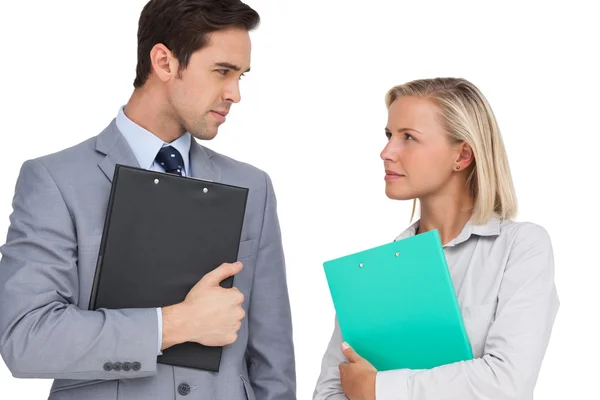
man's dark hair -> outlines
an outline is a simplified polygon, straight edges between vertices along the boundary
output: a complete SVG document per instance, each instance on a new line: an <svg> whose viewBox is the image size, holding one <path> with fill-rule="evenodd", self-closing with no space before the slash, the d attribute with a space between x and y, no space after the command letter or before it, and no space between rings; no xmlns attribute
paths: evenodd
<svg viewBox="0 0 600 400"><path fill-rule="evenodd" d="M206 45L208 41L208 35L212 32L229 28L240 28L250 31L256 28L260 22L260 18L257 12L239 0L150 0L142 10L139 21L136 77L134 83L135 88L142 87L150 75L151 69L150 53L155 44L162 43L177 57L181 69L185 69L188 65L192 54Z"/></svg>

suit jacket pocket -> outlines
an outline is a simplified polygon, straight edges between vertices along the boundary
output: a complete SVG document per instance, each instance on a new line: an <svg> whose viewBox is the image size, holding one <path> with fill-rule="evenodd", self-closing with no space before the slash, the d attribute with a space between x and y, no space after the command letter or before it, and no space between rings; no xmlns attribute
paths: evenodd
<svg viewBox="0 0 600 400"><path fill-rule="evenodd" d="M105 383L108 381L102 380L82 380L60 379L56 379L53 383L50 390L50 394L66 390L72 390L82 388L87 386Z"/></svg>
<svg viewBox="0 0 600 400"><path fill-rule="evenodd" d="M246 395L247 400L256 400L254 394L253 390L249 381L248 380L244 375L240 375L240 377L242 381Z"/></svg>
<svg viewBox="0 0 600 400"><path fill-rule="evenodd" d="M238 253L238 260L246 259L254 256L255 255L256 247L256 240L252 239L251 239L240 242Z"/></svg>

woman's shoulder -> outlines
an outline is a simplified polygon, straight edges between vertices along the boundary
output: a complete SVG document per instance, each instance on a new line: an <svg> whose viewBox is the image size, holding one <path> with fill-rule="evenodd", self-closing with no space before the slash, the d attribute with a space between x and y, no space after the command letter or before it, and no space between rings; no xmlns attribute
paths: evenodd
<svg viewBox="0 0 600 400"><path fill-rule="evenodd" d="M534 222L526 221L502 220L500 223L500 234L515 236L549 237L548 231L541 225Z"/></svg>
<svg viewBox="0 0 600 400"><path fill-rule="evenodd" d="M551 240L548 231L541 225L533 222L525 221L502 220L500 223L500 230L499 237L510 243L512 248L521 247L551 247Z"/></svg>

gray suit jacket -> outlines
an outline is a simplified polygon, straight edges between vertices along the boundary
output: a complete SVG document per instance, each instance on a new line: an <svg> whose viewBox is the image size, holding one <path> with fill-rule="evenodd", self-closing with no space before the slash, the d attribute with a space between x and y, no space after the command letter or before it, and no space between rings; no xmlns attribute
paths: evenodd
<svg viewBox="0 0 600 400"><path fill-rule="evenodd" d="M17 181L6 244L0 248L0 353L15 378L54 378L49 400L84 399L112 400L141 399L295 399L295 369L291 320L284 261L274 193L269 175L253 167L218 154L192 141L190 156L191 173L195 177L250 188L239 253L244 268L235 278L235 285L245 296L243 307L246 312L236 343L224 348L219 374L157 364L158 324L155 308L87 311L114 169L117 163L139 167L137 160L113 121L101 134L71 148L24 163ZM106 362L139 363L137 370L105 371L103 367Z"/></svg>

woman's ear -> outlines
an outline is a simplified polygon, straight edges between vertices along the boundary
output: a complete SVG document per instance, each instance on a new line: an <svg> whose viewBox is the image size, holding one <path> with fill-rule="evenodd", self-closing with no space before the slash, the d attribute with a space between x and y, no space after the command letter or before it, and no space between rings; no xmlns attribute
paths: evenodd
<svg viewBox="0 0 600 400"><path fill-rule="evenodd" d="M474 156L473 151L470 145L465 142L461 142L458 146L458 155L455 161L455 165L454 169L457 171L461 171L467 168L472 164L474 160Z"/></svg>

